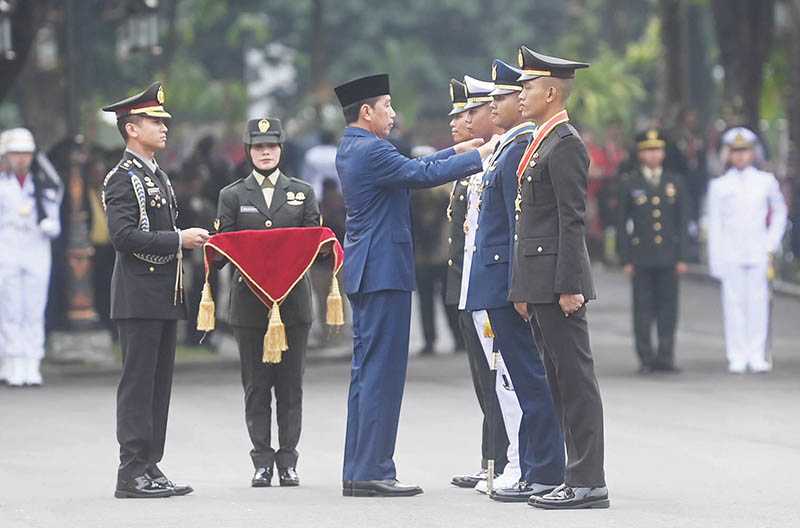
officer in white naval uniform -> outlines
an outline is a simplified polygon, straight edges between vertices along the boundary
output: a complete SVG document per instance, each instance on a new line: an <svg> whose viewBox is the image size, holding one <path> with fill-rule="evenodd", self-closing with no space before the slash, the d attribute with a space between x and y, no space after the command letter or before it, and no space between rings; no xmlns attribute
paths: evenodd
<svg viewBox="0 0 800 528"><path fill-rule="evenodd" d="M60 234L59 208L63 194L63 187L55 171L43 155L34 155L36 149L33 136L26 128L15 128L2 133L2 142L4 147L6 172L0 173L0 246L12 249L0 253L0 350L4 358L6 380L10 386L41 385L40 364L45 352L44 314L46 306L51 264L51 240Z"/></svg>
<svg viewBox="0 0 800 528"><path fill-rule="evenodd" d="M509 443L507 450L507 463L501 475L494 479L494 488L503 488L515 484L521 477L519 457L519 434L522 412L509 375L502 358L498 357L496 361L496 380L495 389ZM464 310L468 294L473 255L476 247L476 227L478 222L480 193L484 172L495 156L483 160L484 170L471 176L467 190L467 209L464 227L465 238L463 268L459 305L459 310ZM497 130L491 120L491 94L495 89L494 83L478 80L466 75L464 79L467 88L468 100L465 109L468 113L468 129L479 137ZM485 309L471 312L474 325L488 363L491 364L494 347L494 338L486 335L484 329L489 317ZM481 480L475 487L476 491L485 494L488 490L486 480Z"/></svg>
<svg viewBox="0 0 800 528"><path fill-rule="evenodd" d="M723 145L729 150L728 159L730 167L723 175L711 182L707 201L708 255L711 274L721 280L726 349L730 373L744 373L748 368L753 372L771 371L772 365L767 353L767 341L769 321L769 296L768 273L772 256L778 252L787 222L787 208L777 180L773 174L759 170L753 166L754 152L758 139L748 128L738 127L730 130L723 136Z"/></svg>

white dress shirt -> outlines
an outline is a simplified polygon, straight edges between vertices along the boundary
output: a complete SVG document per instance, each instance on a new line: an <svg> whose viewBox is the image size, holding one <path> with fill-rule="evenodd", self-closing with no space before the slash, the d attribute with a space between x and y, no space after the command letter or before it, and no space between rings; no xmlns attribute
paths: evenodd
<svg viewBox="0 0 800 528"><path fill-rule="evenodd" d="M272 184L272 187L263 187L263 184L265 177L261 174L254 170L253 174L259 186L262 186L262 192L266 203L268 208L271 207L271 203L274 193L274 188L277 182L280 172L279 170L275 170L272 174L269 175L269 180Z"/></svg>

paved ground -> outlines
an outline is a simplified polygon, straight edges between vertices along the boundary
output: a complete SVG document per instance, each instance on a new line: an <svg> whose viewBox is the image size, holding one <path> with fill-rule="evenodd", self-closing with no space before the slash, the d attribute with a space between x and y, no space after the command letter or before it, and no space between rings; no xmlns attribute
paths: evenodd
<svg viewBox="0 0 800 528"><path fill-rule="evenodd" d="M0 527L233 527L277 525L299 527L353 526L410 527L516 526L623 527L799 527L796 487L800 458L800 301L778 299L775 304L775 373L758 376L732 376L725 373L718 293L715 285L699 282L683 283L679 354L684 373L677 376L643 378L636 375L630 340L629 292L621 275L597 272L602 300L591 307L590 322L606 412L607 470L613 508L605 511L544 512L522 505L495 504L474 492L449 486L450 474L476 469L478 461L478 418L464 356L449 354L411 362L396 457L401 479L420 483L427 491L422 497L389 500L340 497L340 473L348 367L346 362L313 362L306 377L305 423L300 471L304 486L294 489L250 489L250 467L237 370L229 364L181 371L176 376L166 458L162 467L173 479L191 482L198 491L187 497L150 501L113 500L116 457L114 434L114 376L55 376L43 390L0 390Z"/></svg>

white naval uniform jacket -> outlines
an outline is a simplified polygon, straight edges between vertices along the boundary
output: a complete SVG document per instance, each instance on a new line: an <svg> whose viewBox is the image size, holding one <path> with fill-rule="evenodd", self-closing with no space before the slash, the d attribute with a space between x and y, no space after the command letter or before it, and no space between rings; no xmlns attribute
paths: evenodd
<svg viewBox="0 0 800 528"><path fill-rule="evenodd" d="M773 174L759 170L752 166L740 171L733 167L710 184L707 201L708 251L710 273L720 279L730 266L767 266L769 254L779 251L781 242L787 223L787 208L777 180Z"/></svg>
<svg viewBox="0 0 800 528"><path fill-rule="evenodd" d="M9 173L0 173L0 247L5 248L0 253L0 267L21 267L33 271L41 270L45 276L49 276L50 264L51 240L60 234L59 210L61 199L60 190L53 188L42 189L42 204L45 216L41 223L38 219L34 191L33 175L29 173L21 187L15 174Z"/></svg>

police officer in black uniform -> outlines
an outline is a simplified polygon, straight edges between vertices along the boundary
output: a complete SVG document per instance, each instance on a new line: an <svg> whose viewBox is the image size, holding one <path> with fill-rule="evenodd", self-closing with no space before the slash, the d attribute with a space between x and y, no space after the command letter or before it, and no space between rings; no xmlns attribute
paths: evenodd
<svg viewBox="0 0 800 528"><path fill-rule="evenodd" d="M166 147L167 120L172 116L164 110L164 91L160 83L155 83L142 93L103 108L116 114L118 128L126 143L123 159L106 177L103 186L103 204L106 209L110 236L116 252L116 256L111 285L111 318L116 322L123 359L122 372L117 394L117 436L120 446L120 461L115 496L119 498L152 498L188 494L193 490L190 486L173 484L157 466L163 455L174 365L177 321L187 316L182 281L182 249L198 249L208 238L208 231L200 228L178 230L175 223L178 213L176 200L168 176L156 163L155 152Z"/></svg>
<svg viewBox="0 0 800 528"><path fill-rule="evenodd" d="M587 151L577 131L570 123L565 107L570 94L576 69L588 67L588 64L547 56L522 46L519 51L519 65L522 71L523 90L519 96L522 115L538 125L535 137L523 156L518 170L519 184L516 208L516 236L509 299L523 318L534 317L539 326L548 380L556 410L560 414L567 452L567 466L564 484L548 494L538 497L534 495L528 503L535 507L549 509L608 508L609 502L604 473L603 409L590 346L585 302L596 297L586 243L585 211L589 159Z"/></svg>
<svg viewBox="0 0 800 528"><path fill-rule="evenodd" d="M636 351L640 361L640 372L666 371L677 372L674 360L674 340L678 311L678 275L686 271L686 260L689 244L687 226L690 210L682 176L664 168L666 141L661 131L653 129L641 133L637 138L639 166L621 177L618 230L618 250L626 273L633 278L633 319ZM653 349L651 333L654 320L657 328L658 340L657 354Z"/></svg>
<svg viewBox="0 0 800 528"><path fill-rule="evenodd" d="M267 364L262 361L265 334L268 326L269 310L252 292L236 269L231 289L229 321L238 344L245 397L245 417L253 448L250 453L255 469L251 484L255 487L270 487L273 475L273 467L277 466L280 486L299 486L299 479L296 469L298 454L296 448L301 434L302 400L302 382L308 338L312 320L311 287L308 277L304 275L281 305L281 317L285 324L288 348L279 364ZM215 227L220 232L296 227L317 227L321 225L319 209L312 187L303 181L285 176L279 168L285 135L280 120L271 118L249 120L244 135L245 154L253 169L249 175L224 188L219 195L218 216ZM275 451L271 444L271 402L274 389L279 449Z"/></svg>
<svg viewBox="0 0 800 528"><path fill-rule="evenodd" d="M494 372L490 370L470 312L459 310L459 327L465 343L474 388L483 417L481 445L482 457L481 468L478 472L452 476L451 482L454 486L465 488L473 488L482 480L486 480L486 471L489 459L494 459L496 471L501 474L507 463L508 440L502 420L502 414L495 390ZM464 226L467 209L467 193L470 177L454 182L447 213L448 225L448 264L446 281L445 304L456 309L460 302L465 240ZM450 124L452 138L456 144L474 138L467 129L466 116L468 109L468 92L465 84L455 79L450 80L450 90L452 108L449 114L452 118ZM490 439L494 431L494 442Z"/></svg>

